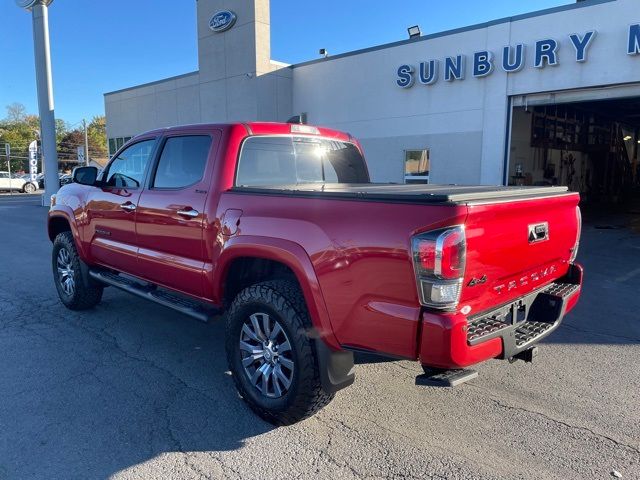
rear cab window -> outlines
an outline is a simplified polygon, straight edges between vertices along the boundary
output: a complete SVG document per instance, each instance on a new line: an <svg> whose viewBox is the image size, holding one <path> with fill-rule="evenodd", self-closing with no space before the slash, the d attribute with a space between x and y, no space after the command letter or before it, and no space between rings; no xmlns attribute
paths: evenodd
<svg viewBox="0 0 640 480"><path fill-rule="evenodd" d="M371 183L364 158L357 147L352 143L326 138L299 136L253 136L246 139L242 146L238 165L235 185L245 187L255 186L321 183Z"/></svg>

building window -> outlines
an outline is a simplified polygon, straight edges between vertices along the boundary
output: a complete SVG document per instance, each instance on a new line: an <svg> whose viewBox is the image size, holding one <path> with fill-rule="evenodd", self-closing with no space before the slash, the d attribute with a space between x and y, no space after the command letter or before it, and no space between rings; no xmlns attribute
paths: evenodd
<svg viewBox="0 0 640 480"><path fill-rule="evenodd" d="M405 150L404 175L405 183L429 183L430 167L430 153L428 149L421 150Z"/></svg>
<svg viewBox="0 0 640 480"><path fill-rule="evenodd" d="M133 137L117 137L108 139L109 157L111 157L125 144Z"/></svg>

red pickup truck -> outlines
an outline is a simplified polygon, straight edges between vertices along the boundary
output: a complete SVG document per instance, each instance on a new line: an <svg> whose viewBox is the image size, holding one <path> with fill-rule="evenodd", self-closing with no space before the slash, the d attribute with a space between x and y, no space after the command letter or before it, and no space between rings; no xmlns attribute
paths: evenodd
<svg viewBox="0 0 640 480"><path fill-rule="evenodd" d="M88 309L100 302L104 286L113 286L205 321L225 313L227 360L239 393L260 416L275 424L290 424L313 414L354 381L354 350L419 361L425 371L415 383L451 386L478 375L467 367L492 358L532 360L536 343L553 331L579 300L583 269L575 262L580 236L579 196L563 187L510 187L372 184L359 142L347 133L301 124L241 123L218 125L195 125L156 130L137 136L116 153L102 173L90 166L74 170L74 183L64 186L52 200L48 221L54 279L61 301L72 310Z"/></svg>

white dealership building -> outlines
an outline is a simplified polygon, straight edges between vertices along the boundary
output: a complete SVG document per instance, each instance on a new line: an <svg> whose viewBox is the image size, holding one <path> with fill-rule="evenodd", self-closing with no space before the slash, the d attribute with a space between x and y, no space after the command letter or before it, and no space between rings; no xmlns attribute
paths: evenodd
<svg viewBox="0 0 640 480"><path fill-rule="evenodd" d="M309 123L347 131L362 141L374 181L537 185L562 183L593 197L604 196L614 199L637 184L640 120L640 0L586 0L564 6L415 38L293 65L270 59L270 16L268 0L197 0L198 71L105 94L107 126L111 154L130 137L154 128L189 123L265 120L285 121L304 112Z"/></svg>

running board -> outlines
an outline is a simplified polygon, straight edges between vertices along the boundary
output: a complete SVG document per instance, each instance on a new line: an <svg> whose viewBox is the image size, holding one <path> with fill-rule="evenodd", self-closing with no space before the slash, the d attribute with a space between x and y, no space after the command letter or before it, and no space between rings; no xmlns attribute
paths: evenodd
<svg viewBox="0 0 640 480"><path fill-rule="evenodd" d="M150 283L143 283L110 271L98 270L90 270L89 275L95 280L104 284L115 287L142 298L172 309L179 312L201 321L208 322L212 317L221 313L220 310L184 296L159 288L155 285Z"/></svg>
<svg viewBox="0 0 640 480"><path fill-rule="evenodd" d="M421 386L444 387L454 387L461 384L478 377L478 372L470 369L445 370L433 369L424 374L416 376L415 384Z"/></svg>

